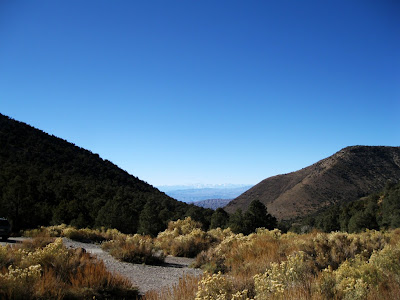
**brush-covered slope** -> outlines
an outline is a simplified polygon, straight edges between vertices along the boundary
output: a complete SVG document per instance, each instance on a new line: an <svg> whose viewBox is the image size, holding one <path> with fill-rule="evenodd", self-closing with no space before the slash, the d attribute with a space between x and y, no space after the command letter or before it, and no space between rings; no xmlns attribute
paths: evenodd
<svg viewBox="0 0 400 300"><path fill-rule="evenodd" d="M271 177L264 180L229 203L225 208L230 214L238 209L246 210L251 200L258 199L266 205L269 213L280 219L289 219L294 217L303 216L336 203L348 202L381 190L389 179L395 182L400 181L400 147L370 146L352 146L343 149L333 155L299 171Z"/></svg>
<svg viewBox="0 0 400 300"><path fill-rule="evenodd" d="M155 234L166 227L168 221L190 215L200 222L207 223L212 211L174 200L150 185L129 174L112 163L99 157L99 156L59 138L47 134L26 124L14 120L0 114L0 215L11 219L15 230L34 227L41 225L68 223L79 227L90 226L103 226L115 228L130 233L139 232Z"/></svg>

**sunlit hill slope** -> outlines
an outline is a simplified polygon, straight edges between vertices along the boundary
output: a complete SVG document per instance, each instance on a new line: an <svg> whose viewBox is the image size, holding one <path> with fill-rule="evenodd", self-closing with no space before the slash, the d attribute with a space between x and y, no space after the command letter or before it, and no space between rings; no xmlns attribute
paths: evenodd
<svg viewBox="0 0 400 300"><path fill-rule="evenodd" d="M299 171L267 178L232 201L224 208L231 213L239 209L246 210L252 200L257 199L264 203L270 213L279 219L288 219L309 214L336 203L342 203L352 201L382 189L389 180L397 183L400 179L400 147L372 146L352 146L343 149L333 155Z"/></svg>

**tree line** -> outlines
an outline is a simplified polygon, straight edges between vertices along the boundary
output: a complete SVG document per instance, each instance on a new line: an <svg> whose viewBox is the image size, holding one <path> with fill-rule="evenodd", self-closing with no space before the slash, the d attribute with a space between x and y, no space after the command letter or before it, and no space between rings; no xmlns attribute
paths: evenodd
<svg viewBox="0 0 400 300"><path fill-rule="evenodd" d="M400 182L396 183L390 180L381 192L370 195L349 203L332 205L329 209L306 218L299 224L291 229L295 231L300 231L306 229L315 228L326 232L337 231L342 231L351 233L358 232L368 229L387 229L400 227Z"/></svg>
<svg viewBox="0 0 400 300"><path fill-rule="evenodd" d="M80 228L87 227L100 227L115 228L124 233L140 233L154 235L166 229L169 221L189 217L203 224L204 229L229 226L236 232L248 233L259 227L274 227L274 218L269 215L261 202L255 201L245 213L238 211L230 217L222 208L215 211L175 200L148 184L129 174L109 161L101 158L96 154L56 137L0 114L0 217L6 217L11 221L14 231L64 223Z"/></svg>
<svg viewBox="0 0 400 300"><path fill-rule="evenodd" d="M126 233L144 232L152 234L165 229L169 221L190 216L209 227L212 210L198 207L175 200L148 184L129 174L112 163L89 151L23 123L19 122L0 114L0 217L9 217L15 231L28 228L64 223L79 227L104 227L115 228Z"/></svg>

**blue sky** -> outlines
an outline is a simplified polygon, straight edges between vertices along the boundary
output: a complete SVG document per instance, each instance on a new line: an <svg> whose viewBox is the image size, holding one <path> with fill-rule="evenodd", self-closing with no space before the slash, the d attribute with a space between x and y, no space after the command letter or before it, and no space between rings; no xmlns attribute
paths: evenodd
<svg viewBox="0 0 400 300"><path fill-rule="evenodd" d="M62 1L46 0L40 1L2 0L0 4L0 112L88 149L153 185L166 185L196 183L229 183L254 184L269 176L299 170L350 145L400 145L400 2L392 0L374 1L187 1Z"/></svg>

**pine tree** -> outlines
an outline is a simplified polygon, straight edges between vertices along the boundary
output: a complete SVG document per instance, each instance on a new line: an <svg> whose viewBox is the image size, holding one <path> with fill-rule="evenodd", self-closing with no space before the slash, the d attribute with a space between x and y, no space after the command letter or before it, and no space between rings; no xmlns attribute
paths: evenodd
<svg viewBox="0 0 400 300"><path fill-rule="evenodd" d="M229 220L229 216L227 212L222 208L217 208L216 210L211 217L211 223L210 228L217 228L219 227L223 229L226 228L227 225Z"/></svg>

